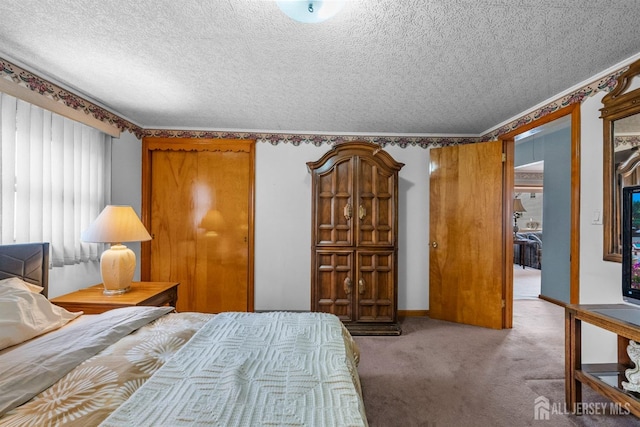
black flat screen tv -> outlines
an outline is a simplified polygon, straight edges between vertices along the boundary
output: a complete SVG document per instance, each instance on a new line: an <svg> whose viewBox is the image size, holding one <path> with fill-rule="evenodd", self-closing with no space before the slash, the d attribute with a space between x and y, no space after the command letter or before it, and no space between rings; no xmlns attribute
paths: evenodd
<svg viewBox="0 0 640 427"><path fill-rule="evenodd" d="M622 197L622 222L621 226L622 238L622 295L624 301L635 304L640 305L640 185L624 187Z"/></svg>

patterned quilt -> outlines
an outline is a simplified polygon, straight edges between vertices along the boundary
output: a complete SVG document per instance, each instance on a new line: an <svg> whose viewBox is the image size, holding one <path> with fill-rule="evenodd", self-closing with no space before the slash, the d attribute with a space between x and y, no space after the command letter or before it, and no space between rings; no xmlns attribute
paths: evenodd
<svg viewBox="0 0 640 427"><path fill-rule="evenodd" d="M358 350L351 336L334 316L317 313L228 313L217 315L194 313L170 313L128 335L77 366L52 386L21 406L6 413L0 420L0 426L95 426L103 422L107 426L142 425L165 426L196 425L243 426L248 425L367 426L357 372Z"/></svg>
<svg viewBox="0 0 640 427"><path fill-rule="evenodd" d="M345 344L345 329L336 316L322 313L274 313L225 313L217 315L203 326L188 343L184 346L101 425L110 427L131 426L180 426L211 425L228 427L239 426L367 426L355 368L355 359Z"/></svg>
<svg viewBox="0 0 640 427"><path fill-rule="evenodd" d="M76 367L52 386L21 406L6 413L0 420L0 426L96 426L118 407L182 346L190 339L193 335L212 315L193 313L171 313L160 318L118 341Z"/></svg>

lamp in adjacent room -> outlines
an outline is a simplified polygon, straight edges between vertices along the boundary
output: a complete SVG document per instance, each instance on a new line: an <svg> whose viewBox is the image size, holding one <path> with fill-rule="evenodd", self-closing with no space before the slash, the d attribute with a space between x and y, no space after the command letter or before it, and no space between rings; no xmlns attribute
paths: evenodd
<svg viewBox="0 0 640 427"><path fill-rule="evenodd" d="M276 2L279 8L287 15L294 20L305 23L318 23L326 20L336 15L341 10L344 5L344 0L277 0Z"/></svg>
<svg viewBox="0 0 640 427"><path fill-rule="evenodd" d="M521 217L524 211L525 212L527 211L526 210L522 204L521 199L517 198L513 198L513 213L514 223L513 230L514 234L518 232L519 228L517 224L517 219Z"/></svg>
<svg viewBox="0 0 640 427"><path fill-rule="evenodd" d="M125 242L148 241L152 238L131 206L125 206L107 205L90 226L81 235L81 239L86 242L103 243L111 243L110 248L104 251L101 257L101 272L104 288L104 294L115 295L127 292L130 288L135 270L136 260L134 252L121 243Z"/></svg>

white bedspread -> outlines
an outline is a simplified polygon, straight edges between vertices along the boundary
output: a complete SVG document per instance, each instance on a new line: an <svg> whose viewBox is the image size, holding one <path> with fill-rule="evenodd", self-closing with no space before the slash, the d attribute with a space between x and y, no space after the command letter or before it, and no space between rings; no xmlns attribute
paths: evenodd
<svg viewBox="0 0 640 427"><path fill-rule="evenodd" d="M101 425L119 427L124 425L147 426L175 426L209 425L226 426L367 426L363 403L352 377L353 361L347 355L341 322L335 316L321 313L224 313L216 316L204 325L202 329Z"/></svg>

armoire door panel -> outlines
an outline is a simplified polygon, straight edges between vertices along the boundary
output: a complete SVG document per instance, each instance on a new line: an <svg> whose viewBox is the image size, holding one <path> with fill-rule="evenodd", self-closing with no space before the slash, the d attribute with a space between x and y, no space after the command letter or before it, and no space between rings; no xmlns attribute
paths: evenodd
<svg viewBox="0 0 640 427"><path fill-rule="evenodd" d="M395 218L394 188L395 176L392 172L382 170L375 163L360 157L358 164L358 193L357 197L359 201L358 210L358 228L357 245L392 246L395 242L394 228Z"/></svg>
<svg viewBox="0 0 640 427"><path fill-rule="evenodd" d="M349 246L353 243L352 228L354 213L352 189L353 185L353 172L352 161L350 159L338 163L330 170L320 174L317 181L318 191L318 196L316 200L316 245L336 245Z"/></svg>
<svg viewBox="0 0 640 427"><path fill-rule="evenodd" d="M371 322L390 321L395 318L395 314L394 303L396 295L395 284L394 251L374 251L368 252L360 251L356 253L357 259L358 285L358 310L357 317L358 321Z"/></svg>
<svg viewBox="0 0 640 427"><path fill-rule="evenodd" d="M355 280L353 266L353 251L330 251L318 250L315 258L317 265L315 270L316 274L315 283L317 288L314 293L317 296L315 300L315 311L330 313L337 316L343 321L351 321L353 318L352 307L353 295L355 288Z"/></svg>

